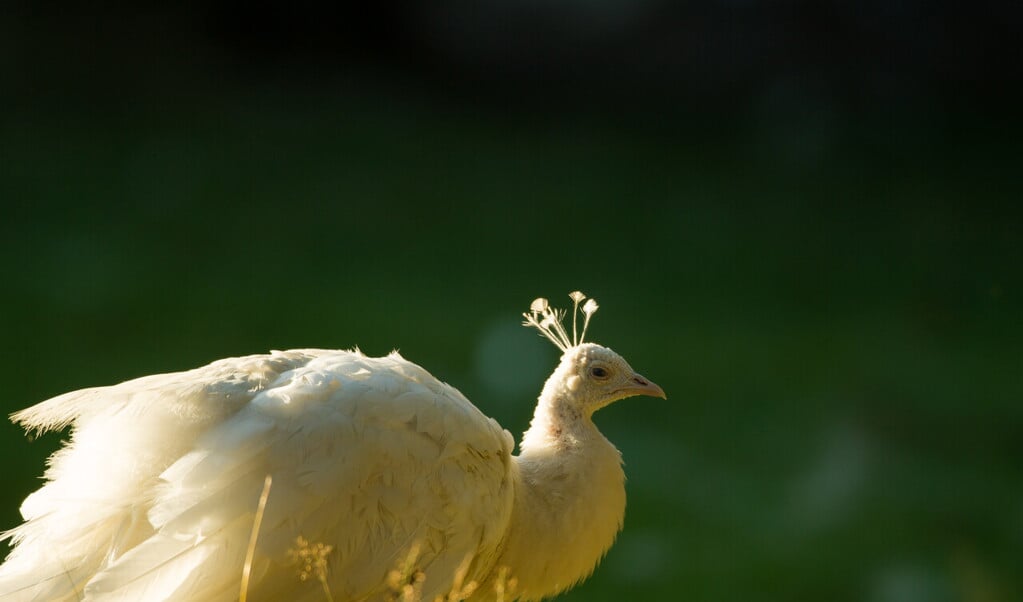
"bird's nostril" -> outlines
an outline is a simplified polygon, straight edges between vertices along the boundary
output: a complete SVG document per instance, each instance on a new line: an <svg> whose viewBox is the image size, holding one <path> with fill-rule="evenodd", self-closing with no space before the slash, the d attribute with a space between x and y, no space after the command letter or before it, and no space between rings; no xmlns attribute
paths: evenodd
<svg viewBox="0 0 1023 602"><path fill-rule="evenodd" d="M642 378L638 377L634 377L633 380L636 384L643 386L647 386L649 383L645 380Z"/></svg>

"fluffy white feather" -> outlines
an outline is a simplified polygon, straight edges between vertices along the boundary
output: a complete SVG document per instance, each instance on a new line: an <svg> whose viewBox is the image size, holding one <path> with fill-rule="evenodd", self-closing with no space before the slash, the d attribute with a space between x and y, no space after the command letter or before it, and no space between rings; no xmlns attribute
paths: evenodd
<svg viewBox="0 0 1023 602"><path fill-rule="evenodd" d="M68 393L14 414L14 421L40 432L72 426L71 440L49 460L45 484L22 503L23 524L7 533L16 546L0 569L0 601L236 601L265 477L272 477L250 566L247 600L324 600L326 588L335 600L382 600L394 589L388 574L408 560L426 577L420 584L424 601L447 594L457 580L477 583L474 600L489 599L501 569L516 580L519 599L538 600L565 590L590 574L621 528L625 503L620 453L598 432L589 416L607 403L635 394L664 395L660 388L636 374L621 357L605 347L574 340L556 339L566 349L559 366L545 385L519 455L514 457L512 436L455 390L397 354L372 359L356 351L297 350L222 360L192 371L145 377L117 385ZM322 545L318 578L300 580L295 551L302 541Z"/></svg>

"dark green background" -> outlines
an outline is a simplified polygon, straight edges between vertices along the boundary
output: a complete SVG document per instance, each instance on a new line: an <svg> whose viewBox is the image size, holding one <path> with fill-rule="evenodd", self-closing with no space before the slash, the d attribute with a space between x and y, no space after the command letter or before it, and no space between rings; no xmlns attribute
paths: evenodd
<svg viewBox="0 0 1023 602"><path fill-rule="evenodd" d="M3 31L10 90L0 122L0 233L4 390L0 407L6 413L69 390L197 366L220 357L302 346L359 347L373 355L397 349L461 391L518 436L528 423L536 393L557 359L554 348L519 326L521 312L540 294L561 305L578 288L600 300L590 338L614 348L668 392L669 400L631 398L599 413L596 421L625 457L630 500L624 533L594 577L562 600L733 600L1002 601L1023 597L1023 287L1020 218L1020 124L1002 71L957 36L903 64L898 43L882 44L879 60L844 61L864 48L835 47L815 61L777 52L744 71L745 37L733 36L713 54L674 46L677 62L653 51L600 68L617 51L584 38L582 54L566 51L541 15L523 22L526 55L438 49L418 39L399 5L352 19L344 13L287 19L223 4L204 21L191 12L121 7L119 18L32 12L25 6ZM0 495L0 526L10 527L60 436L31 441L6 422L0 429L5 487ZM829 49L826 18L792 22L769 11L763 26L780 38L817 32L814 43ZM759 21L725 11L687 25L755 33ZM878 13L892 37L935 16ZM902 65L880 89L860 89L876 67ZM954 42L965 67L945 61Z"/></svg>

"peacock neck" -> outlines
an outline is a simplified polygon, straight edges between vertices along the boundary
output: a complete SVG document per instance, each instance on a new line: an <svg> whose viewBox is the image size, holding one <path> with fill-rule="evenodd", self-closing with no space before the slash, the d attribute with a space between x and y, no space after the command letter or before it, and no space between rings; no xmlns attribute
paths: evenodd
<svg viewBox="0 0 1023 602"><path fill-rule="evenodd" d="M614 449L611 445L596 428L591 418L592 412L581 409L581 405L574 399L573 382L574 377L568 373L571 365L563 362L547 380L539 397L529 429L524 433L520 446L521 456L526 457L533 455L544 458L553 450L570 451L580 448L588 449L595 444L602 443Z"/></svg>
<svg viewBox="0 0 1023 602"><path fill-rule="evenodd" d="M540 398L531 426L523 438L520 455L516 457L515 503L508 539L498 566L505 565L517 580L520 600L538 600L564 590L588 576L611 545L622 525L625 506L624 476L620 453L597 429L589 415L574 410L564 393L552 386L553 376Z"/></svg>

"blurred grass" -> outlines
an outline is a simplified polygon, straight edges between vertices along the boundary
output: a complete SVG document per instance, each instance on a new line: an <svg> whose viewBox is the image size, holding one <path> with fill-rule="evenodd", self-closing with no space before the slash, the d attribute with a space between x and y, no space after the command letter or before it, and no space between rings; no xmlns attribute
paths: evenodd
<svg viewBox="0 0 1023 602"><path fill-rule="evenodd" d="M937 123L893 116L849 116L805 143L798 124L779 129L770 119L732 123L685 121L650 128L594 113L547 119L493 108L467 112L402 90L295 92L230 85L178 98L158 98L116 110L46 105L7 111L0 131L3 279L5 413L65 391L190 367L224 356L301 346L351 347L379 355L394 348L456 386L517 435L525 428L544 375L513 354L482 363L487 333L523 349L500 325L515 324L531 299L581 289L602 303L590 332L668 390L669 401L634 399L601 411L597 421L626 457L630 499L625 531L594 578L562 599L823 600L1012 600L1023 594L1018 568L1023 554L1023 395L1018 152L1009 144L1015 133L968 113ZM0 496L0 525L11 526L59 436L28 442L12 424L0 427L6 486ZM487 374L502 362L529 382L510 394ZM556 357L537 336L523 343L552 367Z"/></svg>

